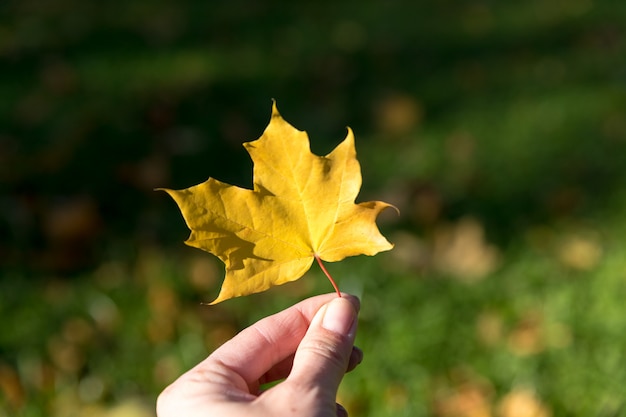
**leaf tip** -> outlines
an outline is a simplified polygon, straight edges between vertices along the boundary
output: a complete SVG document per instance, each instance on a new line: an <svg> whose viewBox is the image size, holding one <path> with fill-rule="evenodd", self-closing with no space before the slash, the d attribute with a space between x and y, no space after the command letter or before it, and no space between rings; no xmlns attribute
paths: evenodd
<svg viewBox="0 0 626 417"><path fill-rule="evenodd" d="M389 203L385 203L386 205L383 210L387 208L391 208L396 212L397 216L400 216L401 214L400 209L394 205Z"/></svg>
<svg viewBox="0 0 626 417"><path fill-rule="evenodd" d="M174 190L162 187L157 187L159 188L154 188L153 191L158 192L162 191L170 195L171 197Z"/></svg>
<svg viewBox="0 0 626 417"><path fill-rule="evenodd" d="M275 99L272 99L272 111L271 118L280 118L281 116L279 112L277 107L277 103Z"/></svg>

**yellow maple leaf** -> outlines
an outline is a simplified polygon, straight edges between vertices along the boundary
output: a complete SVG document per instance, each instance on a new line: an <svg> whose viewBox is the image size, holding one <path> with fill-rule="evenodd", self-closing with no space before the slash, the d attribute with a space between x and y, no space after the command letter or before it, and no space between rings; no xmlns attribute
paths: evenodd
<svg viewBox="0 0 626 417"><path fill-rule="evenodd" d="M327 261L332 262L360 254L371 255L394 247L380 233L375 222L379 212L392 205L378 201L354 204L361 186L360 166L356 158L353 132L348 128L346 139L325 157L311 154L308 135L287 123L279 113L274 102L270 122L260 139L243 144L253 161L253 190L241 188L210 178L205 182L182 190L164 189L177 203L191 232L186 244L212 253L225 263L226 275L219 295L211 304L235 297L263 291L271 286L297 280L309 269L314 259ZM338 292L335 282L329 277Z"/></svg>

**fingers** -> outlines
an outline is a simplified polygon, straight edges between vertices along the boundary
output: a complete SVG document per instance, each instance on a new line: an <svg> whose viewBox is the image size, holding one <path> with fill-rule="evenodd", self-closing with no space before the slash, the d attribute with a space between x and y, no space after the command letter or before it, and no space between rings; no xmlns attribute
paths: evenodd
<svg viewBox="0 0 626 417"><path fill-rule="evenodd" d="M297 409L310 406L338 416L346 416L345 410L335 403L336 392L344 373L358 365L364 357L361 350L353 346L357 323L358 299L347 294L338 299L335 294L327 294L305 300L281 312L260 321L246 329L218 349L205 360L179 378L160 395L157 404L158 415L179 415L181 400L188 410L208 409L199 405L212 404L218 407L237 407L254 403L258 407L284 407L286 402L298 416ZM283 378L289 374L284 384L280 384L258 397L259 380L266 382ZM256 402L257 398L266 401Z"/></svg>
<svg viewBox="0 0 626 417"><path fill-rule="evenodd" d="M313 317L322 305L337 297L332 293L309 298L289 308L269 317L263 319L244 330L219 348L195 368L202 374L206 374L207 370L214 369L217 365L223 377L230 377L230 381L223 381L241 389L247 388L241 385L243 380L250 392L257 392L259 379L276 365L288 359L296 350L307 330ZM358 306L358 298L346 294L341 298L349 299Z"/></svg>
<svg viewBox="0 0 626 417"><path fill-rule="evenodd" d="M349 372L356 368L363 360L363 351L359 348L355 346L353 346L351 354L349 359L348 366L346 372Z"/></svg>
<svg viewBox="0 0 626 417"><path fill-rule="evenodd" d="M302 340L295 355L292 371L287 381L307 388L322 395L321 400L331 402L334 406L336 394L339 384L350 364L357 324L358 300L344 297L334 299L320 309L313 319L308 331ZM360 358L357 352L354 362L358 362Z"/></svg>
<svg viewBox="0 0 626 417"><path fill-rule="evenodd" d="M293 364L294 355L290 355L290 356L276 365L260 378L259 383L264 384L278 381L287 377L291 371ZM363 360L363 351L356 346L353 346L350 356L346 372L349 372L356 368Z"/></svg>
<svg viewBox="0 0 626 417"><path fill-rule="evenodd" d="M348 413L347 411L341 404L337 403L336 406L336 413L337 417L348 417Z"/></svg>

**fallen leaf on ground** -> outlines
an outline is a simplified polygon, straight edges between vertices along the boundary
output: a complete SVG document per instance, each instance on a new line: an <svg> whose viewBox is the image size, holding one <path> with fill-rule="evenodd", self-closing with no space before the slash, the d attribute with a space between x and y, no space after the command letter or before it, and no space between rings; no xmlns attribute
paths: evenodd
<svg viewBox="0 0 626 417"><path fill-rule="evenodd" d="M518 388L507 394L500 402L498 406L498 417L549 417L552 415L550 411L536 396L532 390L524 388Z"/></svg>
<svg viewBox="0 0 626 417"><path fill-rule="evenodd" d="M439 399L435 405L435 415L439 417L492 417L489 397L491 393L481 386L468 383L459 387L453 392L446 397Z"/></svg>
<svg viewBox="0 0 626 417"><path fill-rule="evenodd" d="M498 265L500 255L498 249L486 241L483 226L476 220L472 218L462 218L457 224L439 229L435 234L433 253L433 260L435 268L442 273L449 274L465 282L474 283L479 281L492 272Z"/></svg>

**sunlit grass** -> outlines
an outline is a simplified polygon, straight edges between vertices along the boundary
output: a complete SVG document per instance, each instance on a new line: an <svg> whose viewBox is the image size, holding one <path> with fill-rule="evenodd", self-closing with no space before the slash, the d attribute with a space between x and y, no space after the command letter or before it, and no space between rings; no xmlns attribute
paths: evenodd
<svg viewBox="0 0 626 417"><path fill-rule="evenodd" d="M553 238L538 243L532 239L505 253L498 265L485 275L470 280L460 275L444 274L428 266L418 272L394 257L394 251L374 258L351 258L341 263L329 265L342 290L360 295L362 306L357 344L365 351L365 361L345 379L340 396L355 415L453 415L455 407L470 407L464 401L494 411L513 398L557 415L594 415L618 409L626 376L623 368L626 320L622 302L626 293L624 245L619 238L623 229L598 229L584 248L595 251L587 264L572 263L563 250L582 251L554 230ZM16 363L2 362L2 386L17 384L2 397L3 408L19 407L25 415L64 415L103 409L104 404L131 404L148 413L158 391L243 327L308 295L333 291L320 271L313 269L300 281L273 289L266 293L237 299L214 306L201 305L215 295L223 271L209 256L190 249L179 255L165 254L160 250L146 249L129 262L110 261L75 283L49 279L37 293L26 292L29 282L18 278L2 282L2 316L13 316L13 328L1 335L5 352L14 352ZM23 294L18 301L10 294Z"/></svg>

